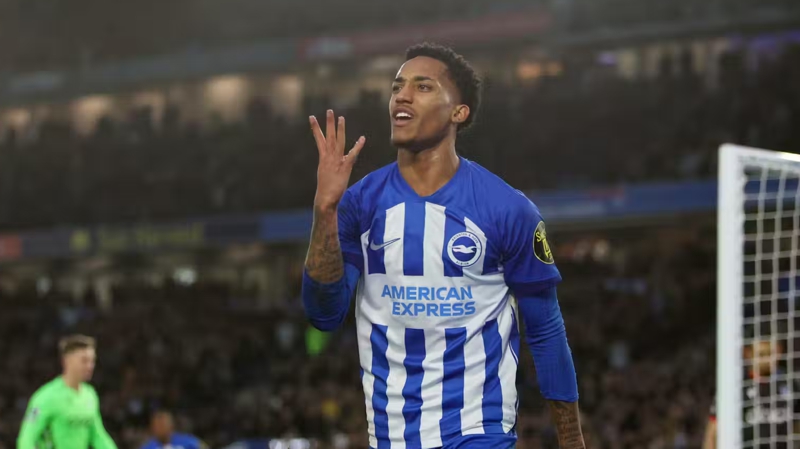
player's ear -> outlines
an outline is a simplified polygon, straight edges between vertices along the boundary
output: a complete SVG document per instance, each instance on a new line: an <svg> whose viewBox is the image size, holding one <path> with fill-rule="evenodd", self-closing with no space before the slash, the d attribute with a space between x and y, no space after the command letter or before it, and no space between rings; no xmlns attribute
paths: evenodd
<svg viewBox="0 0 800 449"><path fill-rule="evenodd" d="M458 124L464 123L468 118L470 114L470 107L464 104L455 106L451 119L453 123Z"/></svg>

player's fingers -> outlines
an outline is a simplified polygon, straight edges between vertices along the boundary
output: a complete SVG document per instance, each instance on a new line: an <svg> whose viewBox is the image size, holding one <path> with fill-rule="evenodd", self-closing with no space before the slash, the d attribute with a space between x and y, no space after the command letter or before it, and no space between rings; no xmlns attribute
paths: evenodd
<svg viewBox="0 0 800 449"><path fill-rule="evenodd" d="M325 134L326 138L327 146L327 151L331 151L335 150L335 144L336 134L334 112L331 110L327 110L327 118Z"/></svg>
<svg viewBox="0 0 800 449"><path fill-rule="evenodd" d="M338 124L336 142L336 147L337 155L344 155L345 145L346 141L345 134L345 119L342 115L338 119Z"/></svg>
<svg viewBox="0 0 800 449"><path fill-rule="evenodd" d="M346 160L352 165L355 163L358 156L365 145L366 139L364 136L361 136L356 142L352 149L347 153Z"/></svg>
<svg viewBox="0 0 800 449"><path fill-rule="evenodd" d="M322 131L316 118L312 114L309 118L311 129L313 135L319 152L321 153L325 150L327 143L324 135Z"/></svg>

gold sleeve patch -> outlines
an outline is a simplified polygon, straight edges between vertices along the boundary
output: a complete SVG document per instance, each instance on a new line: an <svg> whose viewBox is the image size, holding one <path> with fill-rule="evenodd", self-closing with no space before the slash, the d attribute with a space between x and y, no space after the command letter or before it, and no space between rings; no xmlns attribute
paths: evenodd
<svg viewBox="0 0 800 449"><path fill-rule="evenodd" d="M547 240L546 230L544 221L540 221L535 229L533 243L533 251L536 257L542 262L546 264L553 264L554 260L551 249Z"/></svg>

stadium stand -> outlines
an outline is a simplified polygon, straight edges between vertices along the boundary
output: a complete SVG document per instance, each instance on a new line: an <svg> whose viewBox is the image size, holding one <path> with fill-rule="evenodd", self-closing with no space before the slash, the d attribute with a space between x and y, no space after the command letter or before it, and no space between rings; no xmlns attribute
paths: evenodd
<svg viewBox="0 0 800 449"><path fill-rule="evenodd" d="M118 225L134 234L138 224L309 208L314 194L316 157L305 117L331 107L331 98L310 91L297 115L280 114L275 99L252 97L242 120L193 122L188 111L170 103L162 115L144 107L101 118L87 135L56 116L18 128L0 122L0 353L0 449L12 449L27 401L36 387L57 374L56 340L65 333L82 332L98 337L99 362L94 382L101 396L104 422L120 447L136 447L144 440L149 412L164 406L175 411L181 429L195 433L215 448L250 438L310 438L322 441L320 448L366 448L366 423L352 319L328 338L309 330L298 295L303 242L280 242L292 255L290 267L268 273L291 286L287 292L263 300L263 292L201 278L193 286L170 282L157 286L119 260L145 265L157 258L134 244L122 245L123 256L92 241L94 225ZM724 142L798 152L800 138L800 46L769 47L756 59L731 30L749 20L746 30L767 30L770 24L791 22L796 0L678 0L645 4L640 0L478 0L340 2L156 0L120 5L94 0L32 2L0 3L0 98L3 107L63 103L94 92L78 74L102 72L104 62L119 63L108 77L123 81L106 91L100 76L98 92L114 95L125 80L125 61L139 57L137 80L146 85L150 57L167 73L173 55L184 55L178 73L190 72L193 52L204 53L207 66L230 45L288 42L292 55L280 70L315 70L329 62L328 55L316 61L294 47L308 39L387 28L394 34L418 25L538 8L554 25L522 43L483 42L484 50L501 47L499 60L540 38L558 63L558 75L515 80L487 78L484 106L476 126L461 139L459 151L524 191L597 188L605 206L626 195L622 187L657 181L709 180L716 174L716 148ZM587 447L605 449L688 449L700 446L714 387L715 236L712 223L678 215L659 223L632 221L590 232L614 242L587 250L587 237L554 225L554 252L565 280L558 290L578 371ZM348 135L369 137L352 179L392 161L385 105L379 94L365 89L354 104L336 110L348 118ZM556 449L555 435L537 385L532 360L523 349L520 374L519 449ZM60 289L12 282L17 268L32 277L83 269L83 265L100 265L117 276L109 305L89 290L81 299ZM661 58L655 76L622 76L601 54L618 43L645 54L642 45L665 43L687 51ZM39 69L64 75L64 91L44 99L7 80L38 80ZM717 38L730 44L718 67L696 67L688 48L695 37L711 48ZM200 249L212 239L178 249L154 244L152 253L186 250L175 258L210 265L220 262ZM63 231L60 248L39 253L21 247L33 240L48 248L47 233L25 240L39 229ZM362 67L379 54L353 52L345 64ZM587 42L596 39L609 47L560 49L565 42ZM599 217L587 217L582 229L615 217L610 209ZM265 260L274 257L275 242L257 242ZM618 39L627 31L641 42ZM509 56L508 68L525 61ZM196 81L219 73L192 74ZM2 96L14 86L20 96ZM193 82L174 75L175 84ZM250 234L266 240L260 228Z"/></svg>
<svg viewBox="0 0 800 449"><path fill-rule="evenodd" d="M484 109L474 130L470 131L460 151L495 172L519 189L567 188L670 179L695 179L715 174L715 150L722 142L735 141L758 147L789 149L800 147L800 130L796 127L800 96L796 80L800 75L800 47L787 47L782 56L754 71L747 68L742 54L732 53L724 58L719 87L707 88L688 67L675 71L667 59L663 65L664 76L651 80L626 80L612 75L575 68L562 77L545 79L534 87L512 86L489 82ZM100 120L93 135L82 138L63 123L45 122L23 136L11 133L0 146L0 226L7 228L42 226L57 222L86 224L160 220L197 215L307 207L313 197L315 174L313 143L303 114L291 121L272 113L268 101L257 98L252 101L244 122L178 126L178 109L168 110L161 124L155 124L148 110L132 110L127 121ZM348 118L350 136L365 134L369 140L353 179L391 161L385 104L366 92L359 104L340 112ZM325 98L308 98L304 113L324 113Z"/></svg>
<svg viewBox="0 0 800 449"><path fill-rule="evenodd" d="M59 335L70 332L91 332L99 341L98 367L94 382L101 394L105 423L121 448L141 443L150 411L163 406L176 410L182 427L205 439L214 448L242 439L258 437L300 437L349 442L351 448L366 448L366 420L358 373L352 317L317 355L306 336L307 326L296 291L267 309L258 308L249 293L218 284L199 283L190 287L168 284L160 288L130 282L116 286L112 308L100 308L90 293L79 303L59 294L38 294L33 289L0 298L0 353L6 354L0 365L0 449L11 449L28 395L37 386L58 372L54 347ZM624 240L592 255L571 242L555 249L565 280L560 296L580 378L587 442L593 448L620 449L698 447L713 385L713 335L708 327L713 318L713 240L708 229L696 225L677 235L658 233ZM518 381L521 391L520 448L556 448L550 422L536 384L532 360L525 355Z"/></svg>
<svg viewBox="0 0 800 449"><path fill-rule="evenodd" d="M299 2L280 0L267 3L250 0L232 0L225 2L183 0L166 3L150 0L131 5L112 5L99 0L77 0L67 5L49 0L35 4L7 2L0 9L0 40L6 43L0 50L0 64L18 71L72 67L168 52L190 51L204 47L279 38L335 35L352 31L475 17L490 13L526 10L534 7L553 13L559 26L558 31L583 33L656 23L698 22L708 19L755 19L779 16L797 5L790 0L684 0L646 4L632 0L527 0L443 0L432 2L423 0L395 3L384 0L366 3L350 0L333 3L321 1ZM354 14L370 21L353 21Z"/></svg>

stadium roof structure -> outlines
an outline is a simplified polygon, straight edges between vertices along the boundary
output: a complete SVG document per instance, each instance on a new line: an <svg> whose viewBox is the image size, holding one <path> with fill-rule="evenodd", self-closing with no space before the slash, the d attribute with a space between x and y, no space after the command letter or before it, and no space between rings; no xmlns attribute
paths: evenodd
<svg viewBox="0 0 800 449"><path fill-rule="evenodd" d="M333 2L321 0L298 1L294 0L170 0L110 1L100 0L40 1L0 0L0 67L11 68L16 72L66 68L190 50L250 43L262 40L332 35L361 30L380 29L408 24L430 23L481 16L492 12L525 9L544 1L516 0L411 0L400 3L385 1L340 0Z"/></svg>
<svg viewBox="0 0 800 449"><path fill-rule="evenodd" d="M485 44L511 39L537 39L555 47L613 45L645 39L662 39L735 30L755 30L800 23L800 3L783 0L732 0L700 3L690 0L652 3L635 0L614 0L614 8L609 8L606 0L436 0L412 0L400 4L384 1L341 0L337 1L253 0L191 0L112 2L101 0L42 1L0 0L0 105L11 106L118 90L126 84L178 80L238 72L273 70L293 63L370 55L379 51L395 52L424 39L452 45Z"/></svg>

